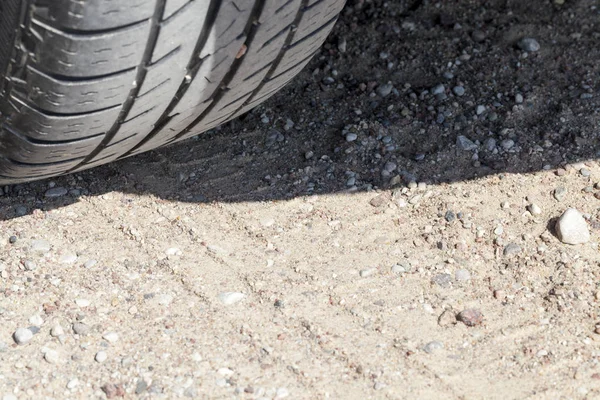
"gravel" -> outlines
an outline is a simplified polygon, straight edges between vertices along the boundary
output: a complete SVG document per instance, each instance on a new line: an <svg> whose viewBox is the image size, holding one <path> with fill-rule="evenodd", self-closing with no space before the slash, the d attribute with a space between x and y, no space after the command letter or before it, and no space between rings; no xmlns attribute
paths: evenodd
<svg viewBox="0 0 600 400"><path fill-rule="evenodd" d="M32 339L34 334L33 333L30 329L24 328L18 328L13 334L13 338L15 342L19 345L23 345L28 343Z"/></svg>
<svg viewBox="0 0 600 400"><path fill-rule="evenodd" d="M456 143L458 148L465 151L472 151L477 149L479 147L475 143L466 137L461 135L458 135Z"/></svg>
<svg viewBox="0 0 600 400"><path fill-rule="evenodd" d="M238 292L223 292L218 295L218 298L221 303L225 305L231 305L239 302L245 298L245 294Z"/></svg>
<svg viewBox="0 0 600 400"><path fill-rule="evenodd" d="M521 246L515 243L510 243L504 247L503 253L505 257L512 257L517 255L522 252Z"/></svg>
<svg viewBox="0 0 600 400"><path fill-rule="evenodd" d="M556 234L561 241L566 244L575 245L587 243L590 239L590 232L587 223L580 212L573 208L569 208L563 212L563 213L558 219L555 225Z"/></svg>
<svg viewBox="0 0 600 400"><path fill-rule="evenodd" d="M424 346L423 349L425 352L430 354L435 352L444 348L443 344L441 342L437 341L431 341Z"/></svg>
<svg viewBox="0 0 600 400"><path fill-rule="evenodd" d="M96 362L101 363L105 362L106 361L108 357L106 352L104 351L100 351L96 353L94 358Z"/></svg>
<svg viewBox="0 0 600 400"><path fill-rule="evenodd" d="M470 327L477 326L483 322L483 314L479 310L475 309L466 309L458 313L456 317L457 321L461 322Z"/></svg>
<svg viewBox="0 0 600 400"><path fill-rule="evenodd" d="M526 37L521 39L518 43L519 48L527 52L536 52L540 50L540 45L536 39L528 37Z"/></svg>
<svg viewBox="0 0 600 400"><path fill-rule="evenodd" d="M61 187L55 187L48 189L45 193L45 197L48 198L55 198L65 196L68 192L67 188Z"/></svg>

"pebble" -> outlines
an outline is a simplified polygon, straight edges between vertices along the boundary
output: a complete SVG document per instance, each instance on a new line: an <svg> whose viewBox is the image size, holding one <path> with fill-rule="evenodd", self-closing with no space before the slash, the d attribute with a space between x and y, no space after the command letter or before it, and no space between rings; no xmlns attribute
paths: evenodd
<svg viewBox="0 0 600 400"><path fill-rule="evenodd" d="M17 217L23 216L27 214L28 210L27 207L26 207L22 205L17 205L19 206L15 206L15 213Z"/></svg>
<svg viewBox="0 0 600 400"><path fill-rule="evenodd" d="M77 255L73 253L68 252L63 254L62 254L59 259L59 263L64 264L71 264L75 263L77 259Z"/></svg>
<svg viewBox="0 0 600 400"><path fill-rule="evenodd" d="M148 383L143 379L139 379L136 385L135 393L139 395L140 394L144 392L148 387Z"/></svg>
<svg viewBox="0 0 600 400"><path fill-rule="evenodd" d="M444 217L447 222L451 222L455 220L456 218L456 216L454 212L450 210L449 210L445 213Z"/></svg>
<svg viewBox="0 0 600 400"><path fill-rule="evenodd" d="M223 292L218 295L218 298L221 303L225 305L231 305L239 302L246 296L242 293L238 292Z"/></svg>
<svg viewBox="0 0 600 400"><path fill-rule="evenodd" d="M33 240L30 246L30 250L33 252L37 252L44 253L50 251L51 247L49 242L45 240Z"/></svg>
<svg viewBox="0 0 600 400"><path fill-rule="evenodd" d="M91 330L90 326L80 322L75 322L72 327L75 334L82 335L87 335L90 331Z"/></svg>
<svg viewBox="0 0 600 400"><path fill-rule="evenodd" d="M519 48L527 52L535 52L539 51L541 46L540 45L536 39L527 37L522 39L521 39L518 44Z"/></svg>
<svg viewBox="0 0 600 400"><path fill-rule="evenodd" d="M384 98L391 94L391 93L393 89L393 85L391 84L382 84L384 85L379 85L377 89L376 88L376 92L379 96Z"/></svg>
<svg viewBox="0 0 600 400"><path fill-rule="evenodd" d="M289 392L286 388L280 387L282 388L278 388L276 392L276 397L277 399L281 399L285 398L289 396Z"/></svg>
<svg viewBox="0 0 600 400"><path fill-rule="evenodd" d="M352 142L356 140L357 140L358 136L356 133L353 133L351 132L346 134L345 138L347 142Z"/></svg>
<svg viewBox="0 0 600 400"><path fill-rule="evenodd" d="M511 257L518 254L522 251L521 247L518 244L514 243L508 243L510 244L506 245L503 251L504 256L509 257Z"/></svg>
<svg viewBox="0 0 600 400"><path fill-rule="evenodd" d="M368 277L373 275L376 273L377 269L375 268L370 268L368 269L364 269L360 271L360 276L364 278L364 277Z"/></svg>
<svg viewBox="0 0 600 400"><path fill-rule="evenodd" d="M67 384L66 387L71 390L77 387L79 383L79 380L76 378L72 378L74 379L70 379Z"/></svg>
<svg viewBox="0 0 600 400"><path fill-rule="evenodd" d="M465 136L461 135L460 134L457 138L456 142L457 146L462 150L467 151L477 150L477 145L472 141Z"/></svg>
<svg viewBox="0 0 600 400"><path fill-rule="evenodd" d="M442 287L447 287L451 284L452 280L452 276L451 275L446 273L442 273L435 276L431 279L431 282L438 285Z"/></svg>
<svg viewBox="0 0 600 400"><path fill-rule="evenodd" d="M38 268L37 267L37 266L33 261L29 260L25 260L24 264L23 265L26 271L33 271Z"/></svg>
<svg viewBox="0 0 600 400"><path fill-rule="evenodd" d="M430 354L435 352L444 348L443 344L441 342L437 341L431 341L425 345L423 349L425 352Z"/></svg>
<svg viewBox="0 0 600 400"><path fill-rule="evenodd" d="M561 186L554 189L553 195L556 200L560 202L565 198L567 191L565 187Z"/></svg>
<svg viewBox="0 0 600 400"><path fill-rule="evenodd" d="M101 337L107 341L111 343L114 343L118 341L119 337L118 333L114 332L107 332Z"/></svg>
<svg viewBox="0 0 600 400"><path fill-rule="evenodd" d="M56 364L60 363L61 359L60 355L57 351L52 349L47 349L44 354L44 358L48 363L52 364Z"/></svg>
<svg viewBox="0 0 600 400"><path fill-rule="evenodd" d="M443 84L438 84L431 89L431 93L434 95L437 95L442 94L445 92L445 88Z"/></svg>
<svg viewBox="0 0 600 400"><path fill-rule="evenodd" d="M106 361L107 357L107 353L104 351L100 351L96 353L95 357L95 361L99 362L97 363L101 363L105 361Z"/></svg>
<svg viewBox="0 0 600 400"><path fill-rule="evenodd" d="M24 328L19 328L14 332L13 337L14 340L17 344L22 345L28 343L33 337L33 333L30 329Z"/></svg>
<svg viewBox="0 0 600 400"><path fill-rule="evenodd" d="M381 207L385 205L390 201L390 197L388 193L382 193L375 197L370 200L369 204L374 207Z"/></svg>
<svg viewBox="0 0 600 400"><path fill-rule="evenodd" d="M65 334L64 330L60 324L57 324L53 326L50 331L50 335L54 337L58 337Z"/></svg>
<svg viewBox="0 0 600 400"><path fill-rule="evenodd" d="M41 316L36 314L36 315L31 316L28 321L33 325L38 327L42 325L43 325L44 321Z"/></svg>
<svg viewBox="0 0 600 400"><path fill-rule="evenodd" d="M12 236L9 237L9 243L13 244L17 242L18 239L17 236L12 235Z"/></svg>
<svg viewBox="0 0 600 400"><path fill-rule="evenodd" d="M573 208L569 208L560 216L555 225L556 234L561 242L568 244L574 245L586 243L590 240L590 235L588 225L580 212Z"/></svg>
<svg viewBox="0 0 600 400"><path fill-rule="evenodd" d="M522 94L518 93L515 96L515 102L518 104L522 104L524 102L524 98Z"/></svg>
<svg viewBox="0 0 600 400"><path fill-rule="evenodd" d="M166 255L169 256L178 256L182 254L182 252L179 248L171 247L173 248L168 248L165 252Z"/></svg>
<svg viewBox="0 0 600 400"><path fill-rule="evenodd" d="M338 46L337 44L338 49L341 53L345 53L347 49L347 42L346 38L342 37L338 39Z"/></svg>
<svg viewBox="0 0 600 400"><path fill-rule="evenodd" d="M461 322L470 327L478 325L483 322L483 314L479 310L475 309L466 309L458 313L456 317L457 321Z"/></svg>
<svg viewBox="0 0 600 400"><path fill-rule="evenodd" d="M90 301L86 299L80 298L79 298L75 300L76 305L83 308L87 307L90 305Z"/></svg>
<svg viewBox="0 0 600 400"><path fill-rule="evenodd" d="M533 203L529 205L527 209L533 215L540 215L542 212L541 208L537 205L537 204Z"/></svg>
<svg viewBox="0 0 600 400"><path fill-rule="evenodd" d="M90 268L96 265L97 264L97 260L93 259L89 259L91 260L86 261L83 266L86 268Z"/></svg>
<svg viewBox="0 0 600 400"><path fill-rule="evenodd" d="M465 269L460 269L456 271L455 272L455 280L458 281L467 281L471 279L471 276L469 271Z"/></svg>
<svg viewBox="0 0 600 400"><path fill-rule="evenodd" d="M471 35L472 39L476 42L480 42L484 41L486 36L484 32L480 30L474 30Z"/></svg>
<svg viewBox="0 0 600 400"><path fill-rule="evenodd" d="M483 105L478 105L476 108L476 114L479 115L483 114L486 110L486 107Z"/></svg>
<svg viewBox="0 0 600 400"><path fill-rule="evenodd" d="M460 97L461 95L462 97L465 93L465 88L462 86L455 86L453 89L454 94Z"/></svg>
<svg viewBox="0 0 600 400"><path fill-rule="evenodd" d="M67 188L61 187L56 187L48 189L45 193L45 197L50 198L54 198L61 197L67 194L68 192Z"/></svg>
<svg viewBox="0 0 600 400"><path fill-rule="evenodd" d="M500 142L501 146L504 150L508 150L515 146L515 142L511 139L505 139Z"/></svg>
<svg viewBox="0 0 600 400"><path fill-rule="evenodd" d="M487 138L484 143L484 147L487 151L492 152L496 149L497 144L496 140L492 138Z"/></svg>
<svg viewBox="0 0 600 400"><path fill-rule="evenodd" d="M581 168L579 171L580 174L585 177L589 177L591 175L591 171L589 169L585 168Z"/></svg>

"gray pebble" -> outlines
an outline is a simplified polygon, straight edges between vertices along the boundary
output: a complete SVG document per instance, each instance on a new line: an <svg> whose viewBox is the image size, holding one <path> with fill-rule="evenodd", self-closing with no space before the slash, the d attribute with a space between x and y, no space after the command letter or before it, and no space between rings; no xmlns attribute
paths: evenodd
<svg viewBox="0 0 600 400"><path fill-rule="evenodd" d="M22 345L28 343L33 337L33 333L30 329L24 328L18 328L13 334L13 338L16 343L20 345Z"/></svg>
<svg viewBox="0 0 600 400"><path fill-rule="evenodd" d="M567 191L565 187L561 186L554 189L553 195L556 200L560 202L561 201L564 199L567 193Z"/></svg>
<svg viewBox="0 0 600 400"><path fill-rule="evenodd" d="M79 322L75 322L72 327L75 334L82 335L86 335L90 332L91 328L87 325L83 323Z"/></svg>
<svg viewBox="0 0 600 400"><path fill-rule="evenodd" d="M140 394L144 392L148 387L148 383L145 380L140 378L136 384L135 393L139 395Z"/></svg>
<svg viewBox="0 0 600 400"><path fill-rule="evenodd" d="M483 114L486 110L486 107L483 105L478 105L476 108L476 114L479 115Z"/></svg>
<svg viewBox="0 0 600 400"><path fill-rule="evenodd" d="M377 89L376 88L376 93L381 97L385 98L386 97L391 93L393 89L393 85L391 84L382 84L384 85L379 85Z"/></svg>
<svg viewBox="0 0 600 400"><path fill-rule="evenodd" d="M540 50L540 45L536 39L532 38L524 38L519 41L518 46L523 50L527 52L536 52Z"/></svg>
<svg viewBox="0 0 600 400"><path fill-rule="evenodd" d="M63 187L56 187L48 189L45 193L45 197L50 198L62 197L68 193L67 189Z"/></svg>
<svg viewBox="0 0 600 400"><path fill-rule="evenodd" d="M579 171L581 175L585 177L589 177L591 175L591 171L589 169L585 168L581 168Z"/></svg>
<svg viewBox="0 0 600 400"><path fill-rule="evenodd" d="M496 147L497 143L495 139L491 138L487 138L484 143L484 147L487 151L492 152L493 152Z"/></svg>
<svg viewBox="0 0 600 400"><path fill-rule="evenodd" d="M541 208L538 205L534 203L531 203L527 208L529 212L533 215L540 215L542 212Z"/></svg>
<svg viewBox="0 0 600 400"><path fill-rule="evenodd" d="M18 217L26 215L28 211L27 207L22 205L17 205L19 206L15 206L15 213Z"/></svg>
<svg viewBox="0 0 600 400"><path fill-rule="evenodd" d="M524 101L523 95L519 93L518 92L515 96L515 102L518 104L522 104Z"/></svg>
<svg viewBox="0 0 600 400"><path fill-rule="evenodd" d="M484 32L480 30L474 30L471 35L472 39L476 42L480 42L484 41L486 36Z"/></svg>
<svg viewBox="0 0 600 400"><path fill-rule="evenodd" d="M458 281L467 281L471 279L471 276L469 271L465 269L460 269L456 271L455 272L455 280Z"/></svg>
<svg viewBox="0 0 600 400"><path fill-rule="evenodd" d="M451 275L446 273L442 273L435 276L431 279L431 282L438 285L442 287L447 287L451 285L452 279Z"/></svg>
<svg viewBox="0 0 600 400"><path fill-rule="evenodd" d="M358 136L356 133L349 132L351 133L346 134L345 138L347 142L352 142L357 140Z"/></svg>
<svg viewBox="0 0 600 400"><path fill-rule="evenodd" d="M441 342L437 341L433 341L426 344L423 349L425 352L430 354L438 350L440 350L444 348L443 344Z"/></svg>
<svg viewBox="0 0 600 400"><path fill-rule="evenodd" d="M501 145L504 150L508 150L514 147L515 142L511 139L504 139L503 141L502 139Z"/></svg>
<svg viewBox="0 0 600 400"><path fill-rule="evenodd" d="M587 223L580 212L573 208L569 208L558 219L555 226L556 233L559 239L564 243L574 245L586 243L590 240L590 235Z"/></svg>
<svg viewBox="0 0 600 400"><path fill-rule="evenodd" d="M477 145L472 141L465 136L461 135L460 134L457 138L456 143L459 149L466 151L470 151L475 150L477 149Z"/></svg>
<svg viewBox="0 0 600 400"><path fill-rule="evenodd" d="M462 86L455 86L453 89L454 94L460 97L461 95L462 97L465 93L465 88Z"/></svg>
<svg viewBox="0 0 600 400"><path fill-rule="evenodd" d="M522 249L521 248L518 244L514 243L508 243L510 244L506 245L503 252L504 256L510 257L516 255L520 253Z"/></svg>
<svg viewBox="0 0 600 400"><path fill-rule="evenodd" d="M445 92L445 88L443 84L438 84L431 89L431 93L434 95L437 95L442 94Z"/></svg>
<svg viewBox="0 0 600 400"><path fill-rule="evenodd" d="M34 262L30 260L26 260L23 265L26 271L34 271L37 267L37 266Z"/></svg>

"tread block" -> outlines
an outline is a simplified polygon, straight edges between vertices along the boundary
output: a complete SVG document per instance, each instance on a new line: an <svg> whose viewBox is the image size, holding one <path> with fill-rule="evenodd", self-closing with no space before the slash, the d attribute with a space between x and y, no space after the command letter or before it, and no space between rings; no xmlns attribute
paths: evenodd
<svg viewBox="0 0 600 400"><path fill-rule="evenodd" d="M64 114L74 114L95 111L112 107L121 104L126 100L135 78L135 70L109 77L82 81L69 81L56 79L42 73L30 67L28 71L27 87L23 89L28 101L40 109L53 113Z"/></svg>
<svg viewBox="0 0 600 400"><path fill-rule="evenodd" d="M102 76L137 67L140 63L144 52L150 29L150 21L144 21L138 24L106 33L84 34L74 34L62 32L39 21L34 21L31 28L37 40L33 54L33 61L37 69L50 73L64 76L85 78L92 76Z"/></svg>
<svg viewBox="0 0 600 400"><path fill-rule="evenodd" d="M9 117L10 124L16 127L18 131L26 133L27 137L37 140L50 141L63 141L76 140L105 133L113 124L119 115L120 107L115 107L97 112L74 116L53 116L42 113L15 99L12 106L17 110Z"/></svg>
<svg viewBox="0 0 600 400"><path fill-rule="evenodd" d="M39 4L34 8L34 15L45 20L50 24L59 28L66 28L86 31L103 30L120 27L151 18L154 11L156 0L128 0L124 1L96 0L52 0L52 6L50 7Z"/></svg>

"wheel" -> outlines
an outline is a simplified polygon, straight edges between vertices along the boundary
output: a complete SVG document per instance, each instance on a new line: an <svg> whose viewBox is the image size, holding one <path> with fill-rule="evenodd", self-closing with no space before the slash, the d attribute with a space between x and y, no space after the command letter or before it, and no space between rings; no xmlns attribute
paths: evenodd
<svg viewBox="0 0 600 400"><path fill-rule="evenodd" d="M0 184L10 184L79 171L194 136L246 112L271 96L303 68L319 48L332 28L345 0L5 0L0 1L0 73L4 78L0 83L0 110L2 121L0 132Z"/></svg>

